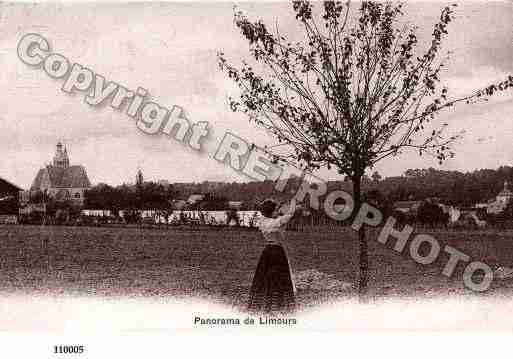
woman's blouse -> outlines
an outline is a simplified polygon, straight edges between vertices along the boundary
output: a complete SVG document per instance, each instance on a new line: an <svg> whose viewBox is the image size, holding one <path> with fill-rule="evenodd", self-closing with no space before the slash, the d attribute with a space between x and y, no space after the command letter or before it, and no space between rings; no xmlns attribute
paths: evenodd
<svg viewBox="0 0 513 359"><path fill-rule="evenodd" d="M289 208L288 212L285 214L276 218L270 218L262 216L258 221L257 226L262 233L265 241L269 244L275 244L279 243L284 237L284 233L286 229L286 225L294 215L295 208Z"/></svg>

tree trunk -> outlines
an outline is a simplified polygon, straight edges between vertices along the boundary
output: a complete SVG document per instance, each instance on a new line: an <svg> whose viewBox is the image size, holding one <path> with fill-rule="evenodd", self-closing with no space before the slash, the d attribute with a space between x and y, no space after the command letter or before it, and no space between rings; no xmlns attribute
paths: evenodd
<svg viewBox="0 0 513 359"><path fill-rule="evenodd" d="M365 302L367 297L368 281L368 248L367 241L365 235L365 229L363 225L358 231L359 255L359 267L358 290L358 294L360 302ZM362 203L361 182L361 177L358 176L353 178L353 193L355 208L355 215L357 214L360 208Z"/></svg>

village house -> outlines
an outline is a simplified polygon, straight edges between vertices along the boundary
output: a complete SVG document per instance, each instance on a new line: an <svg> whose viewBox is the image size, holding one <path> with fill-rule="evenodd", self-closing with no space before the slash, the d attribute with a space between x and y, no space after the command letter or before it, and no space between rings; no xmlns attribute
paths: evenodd
<svg viewBox="0 0 513 359"><path fill-rule="evenodd" d="M462 210L456 207L440 203L439 205L442 209L444 213L446 213L449 217L449 223L453 223L457 222L460 218L462 214Z"/></svg>
<svg viewBox="0 0 513 359"><path fill-rule="evenodd" d="M188 204L187 201L183 200L172 200L172 206L174 210L184 210L186 209Z"/></svg>
<svg viewBox="0 0 513 359"><path fill-rule="evenodd" d="M205 195L203 194L191 194L187 200L186 202L190 205L193 205L202 201L205 197Z"/></svg>
<svg viewBox="0 0 513 359"><path fill-rule="evenodd" d="M512 201L513 197L513 192L509 188L508 181L505 181L503 190L496 196L496 199L489 202L486 211L489 214L498 214L505 210L508 204Z"/></svg>
<svg viewBox="0 0 513 359"><path fill-rule="evenodd" d="M416 216L417 213L419 208L422 203L422 201L398 201L394 203L393 209L397 211L401 212L405 214Z"/></svg>
<svg viewBox="0 0 513 359"><path fill-rule="evenodd" d="M241 210L242 206L243 206L243 202L241 201L228 201L228 206L230 209L237 210Z"/></svg>
<svg viewBox="0 0 513 359"><path fill-rule="evenodd" d="M4 179L0 178L0 224L5 223L17 223L18 205L18 199L21 192L22 194L22 189L8 181Z"/></svg>
<svg viewBox="0 0 513 359"><path fill-rule="evenodd" d="M84 199L84 193L91 185L84 167L79 165L70 165L67 149L59 142L56 147L56 152L53 159L53 163L39 170L34 180L30 189L31 194L39 191L45 193L50 197L58 201L71 201L82 206Z"/></svg>

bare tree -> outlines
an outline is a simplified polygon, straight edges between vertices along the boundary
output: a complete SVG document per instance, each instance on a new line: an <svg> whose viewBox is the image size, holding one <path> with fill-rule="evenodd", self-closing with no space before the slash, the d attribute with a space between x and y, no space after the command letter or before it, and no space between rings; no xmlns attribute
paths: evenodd
<svg viewBox="0 0 513 359"><path fill-rule="evenodd" d="M413 149L422 154L427 153L442 161L453 155L450 145L458 136L444 136L445 125L429 124L440 113L458 103L473 103L513 86L513 76L501 82L476 91L465 97L450 98L447 87L441 85L440 75L449 54L441 52L441 45L453 16L454 5L444 7L432 33L431 41L424 49L419 43L416 33L417 27L400 21L403 14L401 3L362 1L353 17L352 4L328 1L314 7L308 0L292 1L292 8L302 30L302 40L291 42L281 33L277 23L272 31L261 21L251 22L241 11L235 10L234 21L248 42L253 65L245 61L238 67L229 63L222 51L218 55L220 68L239 86L240 95L230 99L231 110L244 112L250 120L268 130L279 144L293 148L291 160L312 170L322 167L333 168L352 179L355 210L360 207L362 199L361 184L365 171L384 158L397 155L405 149ZM359 230L360 265L359 294L365 296L367 288L368 252L364 229ZM291 158L279 156L275 146L272 153L285 161Z"/></svg>

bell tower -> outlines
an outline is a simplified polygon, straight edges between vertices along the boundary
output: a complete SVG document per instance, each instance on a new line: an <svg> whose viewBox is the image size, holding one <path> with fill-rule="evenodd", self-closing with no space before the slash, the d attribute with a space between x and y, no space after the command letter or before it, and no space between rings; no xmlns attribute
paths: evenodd
<svg viewBox="0 0 513 359"><path fill-rule="evenodd" d="M53 165L56 167L66 168L69 167L69 159L68 157L67 150L60 141L57 144L56 149L56 153L53 159Z"/></svg>

